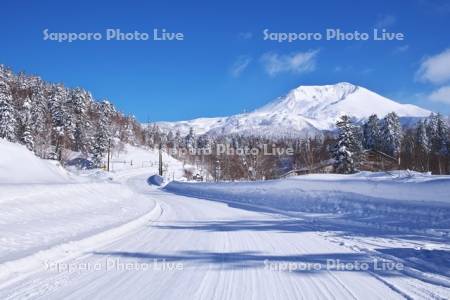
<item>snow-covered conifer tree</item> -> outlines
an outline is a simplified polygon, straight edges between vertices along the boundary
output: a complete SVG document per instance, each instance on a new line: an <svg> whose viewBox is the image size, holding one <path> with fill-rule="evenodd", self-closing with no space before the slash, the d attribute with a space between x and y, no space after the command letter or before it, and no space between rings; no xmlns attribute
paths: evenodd
<svg viewBox="0 0 450 300"><path fill-rule="evenodd" d="M191 127L187 136L186 134L186 138L185 136L184 142L186 149L196 149L196 138L195 133L193 128Z"/></svg>
<svg viewBox="0 0 450 300"><path fill-rule="evenodd" d="M427 120L427 134L429 138L430 147L430 151L431 151L437 155L444 155L444 156L448 154L448 126L444 120L442 114L433 114L433 112Z"/></svg>
<svg viewBox="0 0 450 300"><path fill-rule="evenodd" d="M402 130L399 118L395 112L391 112L384 118L382 122L381 131L382 151L394 157L398 157L400 152L401 146L402 134Z"/></svg>
<svg viewBox="0 0 450 300"><path fill-rule="evenodd" d="M380 137L381 133L380 131L379 120L376 114L372 115L371 115L363 127L364 143L364 147L367 149L379 150L380 148Z"/></svg>
<svg viewBox="0 0 450 300"><path fill-rule="evenodd" d="M12 98L10 90L8 85L4 82L0 80L0 138L4 138L10 141L16 141L16 136L17 122L15 116L15 111L12 104Z"/></svg>
<svg viewBox="0 0 450 300"><path fill-rule="evenodd" d="M429 155L431 150L430 145L430 140L427 134L427 126L425 121L420 121L417 126L416 133L416 152L417 150L416 156L421 169L421 171L428 171L429 169Z"/></svg>
<svg viewBox="0 0 450 300"><path fill-rule="evenodd" d="M333 150L333 156L335 161L334 168L337 173L349 174L353 173L357 170L360 156L361 148L361 143L358 137L358 129L352 122L348 116L344 115L336 124L339 132L337 142Z"/></svg>
<svg viewBox="0 0 450 300"><path fill-rule="evenodd" d="M110 130L110 126L111 118L115 110L111 107L110 102L104 101L98 104L99 113L98 116L98 122L96 128L96 132L93 139L93 144L92 148L93 156L93 161L96 166L100 167L104 157L108 150L109 143L112 136Z"/></svg>
<svg viewBox="0 0 450 300"><path fill-rule="evenodd" d="M32 129L31 131L32 123L31 110L32 106L30 98L26 98L23 104L21 114L20 113L21 118L20 122L21 124L21 128L20 133L21 131L21 137L20 135L21 140L30 151L34 151L34 138L32 134Z"/></svg>
<svg viewBox="0 0 450 300"><path fill-rule="evenodd" d="M441 114L432 114L428 118L426 122L426 130L428 137L429 141L429 151L435 163L435 169L438 169L439 174L443 174L445 167L445 158L449 153L449 144L448 129L448 125Z"/></svg>
<svg viewBox="0 0 450 300"><path fill-rule="evenodd" d="M67 103L72 114L72 118L74 123L73 133L74 139L74 150L79 151L83 153L88 153L91 149L91 139L89 139L89 135L90 137L94 131L88 115L89 110L89 106L93 101L92 97L89 93L82 89L76 88L78 89L73 90Z"/></svg>

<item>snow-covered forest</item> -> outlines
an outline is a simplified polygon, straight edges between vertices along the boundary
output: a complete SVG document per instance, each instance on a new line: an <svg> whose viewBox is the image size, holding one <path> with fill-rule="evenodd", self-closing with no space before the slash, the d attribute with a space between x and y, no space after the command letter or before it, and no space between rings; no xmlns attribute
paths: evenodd
<svg viewBox="0 0 450 300"><path fill-rule="evenodd" d="M372 115L364 123L354 122L352 117L344 115L336 123L337 132L328 132L309 138L271 138L256 136L230 135L221 137L204 135L196 136L192 129L188 135L184 138L168 132L166 148L187 148L191 151L180 151L186 155L177 158L184 159L195 165L205 167L212 174L223 180L247 179L254 180L277 178L292 169L311 170L318 172L353 173L360 170L380 171L398 169L406 169L437 174L448 174L450 170L449 129L448 121L442 114L432 114L428 117L420 119L415 125L407 126L402 126L399 117L393 112L380 119L377 115ZM217 147L224 144L229 145L231 149L258 148L257 155L250 153L239 154L231 153L217 154ZM276 155L264 155L263 146L268 145L269 153L274 148L288 148L293 149L293 155L280 154ZM375 152L391 161L390 165L377 161L369 166L371 152ZM314 168L319 165L332 162L332 168ZM213 149L208 155L204 155L199 149L209 148ZM158 130L155 126L153 131Z"/></svg>
<svg viewBox="0 0 450 300"><path fill-rule="evenodd" d="M22 73L16 74L4 66L0 66L0 136L10 141L25 144L27 148L42 158L64 161L67 151L75 151L86 155L90 155L99 163L107 150L109 139L115 138L121 141L133 144L142 142L142 129L140 125L134 118L120 113L109 101L95 101L90 93L80 88L71 89L59 84L48 83L36 76L30 76Z"/></svg>
<svg viewBox="0 0 450 300"><path fill-rule="evenodd" d="M418 121L415 126L402 128L399 117L394 113L390 113L380 121L377 115L372 115L362 126L352 123L350 116L344 116L337 122L338 134L337 141L332 151L335 162L335 170L339 173L352 173L358 170L359 165L368 159L364 153L368 150L378 151L398 161L397 168L415 170L424 172L431 171L436 174L447 174L449 170L449 130L448 121L440 114L432 113L429 117Z"/></svg>
<svg viewBox="0 0 450 300"><path fill-rule="evenodd" d="M372 114L363 124L353 121L352 116L343 116L336 124L337 132L324 132L319 135L307 138L281 137L267 137L238 134L228 135L197 135L193 129L183 136L178 132L164 131L154 124L141 125L137 120L120 112L108 100L96 101L89 92L81 88L67 88L60 84L49 83L36 76L27 75L23 73L15 74L8 68L0 65L0 137L23 144L41 158L58 160L64 163L71 152L93 161L96 166L102 166L109 146L119 148L126 143L154 148L161 147L177 158L195 165L200 172L212 175L215 179L228 180L248 179L252 180L276 178L293 169L310 168L325 161L334 160L334 167L331 171L342 173L352 173L360 169L367 156L367 150L376 151L398 162L397 168L421 171L431 171L435 174L449 174L449 139L448 120L439 114L432 114L427 118L422 118L414 125L402 127L398 116L393 112L382 118ZM258 149L258 152L239 153L236 151L219 154L217 150L218 145L226 145L233 150L242 149ZM263 150L264 144L267 151L277 148L293 149L293 155L279 153L267 156ZM378 171L388 167L378 166ZM205 153L204 149L212 150Z"/></svg>

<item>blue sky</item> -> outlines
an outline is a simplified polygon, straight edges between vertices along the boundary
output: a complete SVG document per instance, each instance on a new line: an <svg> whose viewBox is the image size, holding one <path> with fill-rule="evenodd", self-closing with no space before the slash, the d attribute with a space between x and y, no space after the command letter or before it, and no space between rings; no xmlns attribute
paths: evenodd
<svg viewBox="0 0 450 300"><path fill-rule="evenodd" d="M222 116L255 109L299 85L318 85L346 81L363 86L403 103L411 103L450 114L450 0L356 1L222 1L120 1L45 1L9 1L2 4L0 62L13 69L39 75L48 81L61 82L70 87L81 86L92 92L96 99L108 98L124 112L135 115L140 121L179 120L205 116ZM323 32L328 28L339 28L344 32L371 32L375 26L393 32L402 32L405 36L405 41L298 41L290 43L264 40L263 30L268 28L270 32ZM43 39L43 31L46 27L51 32L104 32L108 28L118 28L123 32L141 31L151 33L155 28L184 33L184 41L80 41L60 43Z"/></svg>

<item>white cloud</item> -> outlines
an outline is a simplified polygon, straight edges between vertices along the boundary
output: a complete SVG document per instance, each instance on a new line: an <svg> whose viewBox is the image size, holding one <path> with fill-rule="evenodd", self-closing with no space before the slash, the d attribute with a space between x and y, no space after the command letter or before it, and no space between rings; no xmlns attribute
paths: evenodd
<svg viewBox="0 0 450 300"><path fill-rule="evenodd" d="M435 102L440 102L450 104L450 86L444 86L434 91L429 95L428 94L428 99Z"/></svg>
<svg viewBox="0 0 450 300"><path fill-rule="evenodd" d="M420 67L416 74L416 78L421 81L426 82L430 82L436 84L444 83L450 80L450 48L438 54L427 58L422 62Z"/></svg>
<svg viewBox="0 0 450 300"><path fill-rule="evenodd" d="M261 61L266 71L269 75L274 76L280 73L286 72L293 73L300 73L309 72L315 70L316 64L316 58L319 50L310 50L306 52L298 52L284 55L270 52L262 55Z"/></svg>
<svg viewBox="0 0 450 300"><path fill-rule="evenodd" d="M376 28L381 28L379 29L386 28L387 28L395 24L397 20L395 16L387 14L380 14L378 16L374 26Z"/></svg>
<svg viewBox="0 0 450 300"><path fill-rule="evenodd" d="M248 66L250 63L252 59L252 58L248 56L243 55L238 57L231 67L230 72L233 77L239 77L242 73Z"/></svg>

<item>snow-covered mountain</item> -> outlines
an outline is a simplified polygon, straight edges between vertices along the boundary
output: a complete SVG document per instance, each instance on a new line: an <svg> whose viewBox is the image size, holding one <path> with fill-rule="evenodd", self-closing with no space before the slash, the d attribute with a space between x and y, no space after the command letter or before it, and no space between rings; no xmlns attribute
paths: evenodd
<svg viewBox="0 0 450 300"><path fill-rule="evenodd" d="M395 112L401 117L407 119L424 117L429 115L430 111L411 104L401 104L380 95L362 87L344 82L332 85L316 86L300 86L292 90L286 95L278 98L266 105L252 112L225 117L213 118L201 118L187 121L171 122L157 122L158 126L165 131L178 131L182 134L187 134L191 126L197 134L225 135L237 133L247 135L284 136L297 136L314 135L324 130L332 130L340 116L346 114L351 116L358 120L364 120L374 113L382 117L391 112Z"/></svg>

